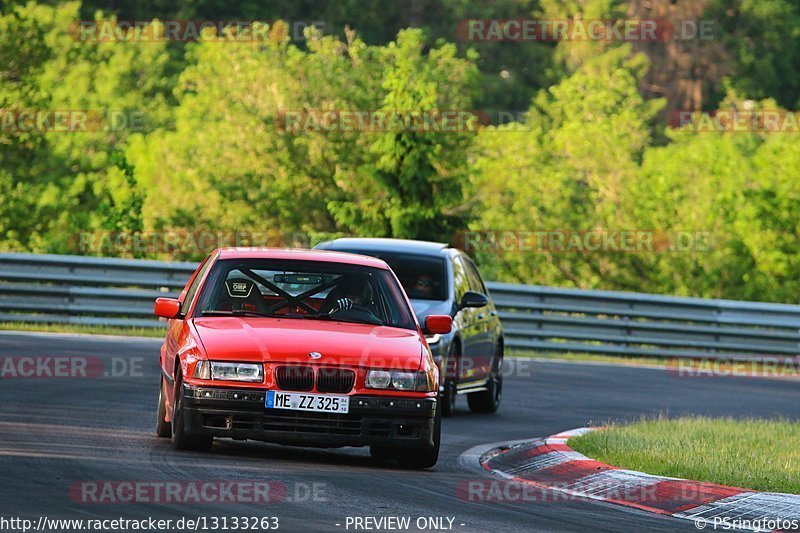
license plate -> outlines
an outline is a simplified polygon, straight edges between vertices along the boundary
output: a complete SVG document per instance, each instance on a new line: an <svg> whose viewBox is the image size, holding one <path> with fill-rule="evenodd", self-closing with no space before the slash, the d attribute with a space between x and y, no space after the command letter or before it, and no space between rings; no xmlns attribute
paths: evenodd
<svg viewBox="0 0 800 533"><path fill-rule="evenodd" d="M346 414L349 412L349 397L345 396L273 391L268 391L266 398L266 408L297 410L302 411L322 412Z"/></svg>

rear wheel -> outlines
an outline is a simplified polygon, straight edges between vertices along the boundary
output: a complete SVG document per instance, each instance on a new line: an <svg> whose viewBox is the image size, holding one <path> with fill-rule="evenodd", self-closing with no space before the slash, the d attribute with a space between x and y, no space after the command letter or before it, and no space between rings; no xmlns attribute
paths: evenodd
<svg viewBox="0 0 800 533"><path fill-rule="evenodd" d="M166 421L166 402L165 381L162 374L160 382L158 402L156 428L156 435L161 438L170 438L172 433L170 423Z"/></svg>
<svg viewBox="0 0 800 533"><path fill-rule="evenodd" d="M442 407L442 416L447 417L452 416L455 411L457 392L455 382L448 378L444 383L444 389L441 394L440 402Z"/></svg>
<svg viewBox="0 0 800 533"><path fill-rule="evenodd" d="M440 449L441 431L441 424L442 410L439 405L436 410L432 440L433 440L433 446L427 446L421 449L401 449L396 451L396 457L401 467L412 469L420 469L431 468L437 463Z"/></svg>
<svg viewBox="0 0 800 533"><path fill-rule="evenodd" d="M493 369L487 383L487 387L485 391L468 394L467 396L469 408L474 412L485 413L493 413L497 411L501 402L502 396L502 371L503 353L502 346L498 346L496 356L493 365Z"/></svg>
<svg viewBox="0 0 800 533"><path fill-rule="evenodd" d="M178 369L175 382L172 422L172 443L174 448L182 450L195 450L202 451L209 450L213 442L213 437L206 435L198 435L189 433L185 431L184 416L183 387L181 370Z"/></svg>

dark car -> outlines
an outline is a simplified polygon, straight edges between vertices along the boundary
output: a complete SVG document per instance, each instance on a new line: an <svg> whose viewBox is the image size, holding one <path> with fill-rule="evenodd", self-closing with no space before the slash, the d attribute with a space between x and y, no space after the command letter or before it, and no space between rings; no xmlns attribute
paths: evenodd
<svg viewBox="0 0 800 533"><path fill-rule="evenodd" d="M473 261L462 251L442 243L408 240L372 238L343 238L320 243L316 249L340 251L377 257L385 261L397 275L411 302L419 323L424 324L428 315L449 315L453 317L453 328L450 334L426 336L434 357L441 370L440 392L443 416L449 416L454 411L457 394L466 394L470 409L477 412L491 413L496 411L500 403L502 390L503 332L494 304Z"/></svg>

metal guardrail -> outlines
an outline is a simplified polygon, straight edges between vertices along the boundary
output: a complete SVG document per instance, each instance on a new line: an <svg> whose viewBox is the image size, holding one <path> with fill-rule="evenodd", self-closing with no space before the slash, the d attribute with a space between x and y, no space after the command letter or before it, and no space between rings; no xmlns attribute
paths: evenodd
<svg viewBox="0 0 800 533"><path fill-rule="evenodd" d="M12 253L0 253L0 321L79 324L136 327L165 327L153 314L153 300L161 296L176 297L197 266L191 263L170 263L146 260L115 259L61 255L47 255Z"/></svg>
<svg viewBox="0 0 800 533"><path fill-rule="evenodd" d="M800 354L800 306L792 305L676 297L624 292L578 290L491 282L487 284L497 306L506 334L506 344L509 348L544 351L579 352L633 356L755 358L766 356L795 356ZM154 298L161 296L177 296L193 271L196 264L73 256L0 253L0 321L148 327L165 327L152 314Z"/></svg>

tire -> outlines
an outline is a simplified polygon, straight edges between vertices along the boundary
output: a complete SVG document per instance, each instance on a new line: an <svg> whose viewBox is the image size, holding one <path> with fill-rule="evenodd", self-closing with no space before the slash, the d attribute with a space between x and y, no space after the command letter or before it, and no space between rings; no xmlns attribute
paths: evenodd
<svg viewBox="0 0 800 533"><path fill-rule="evenodd" d="M433 446L429 446L421 449L401 449L396 452L396 457L401 467L409 469L424 469L433 467L437 463L439 455L441 438L441 425L442 411L441 407L437 407L434 420L433 441Z"/></svg>
<svg viewBox="0 0 800 533"><path fill-rule="evenodd" d="M449 417L453 415L455 411L457 394L455 383L449 379L445 381L444 390L441 394L440 401L442 408L442 417Z"/></svg>
<svg viewBox="0 0 800 533"><path fill-rule="evenodd" d="M442 406L442 417L449 417L453 415L456 407L457 393L457 386L454 377L448 377L447 374L451 365L454 365L456 376L457 374L457 358L458 354L457 343L453 342L449 349L447 358L442 372L444 375L444 389L440 396L440 402Z"/></svg>
<svg viewBox="0 0 800 533"><path fill-rule="evenodd" d="M183 400L183 390L182 375L179 368L175 380L173 413L171 425L172 440L173 448L181 450L187 450L206 451L210 449L213 442L213 437L206 435L197 435L186 432L184 427Z"/></svg>
<svg viewBox="0 0 800 533"><path fill-rule="evenodd" d="M158 401L156 427L156 435L161 438L170 438L172 434L172 429L170 423L166 421L166 405L165 382L164 377L161 376Z"/></svg>
<svg viewBox="0 0 800 533"><path fill-rule="evenodd" d="M502 347L498 347L493 370L491 374L485 391L473 393L467 395L468 404L471 411L479 413L484 413L488 414L495 413L499 408L502 398L502 368L503 352Z"/></svg>

